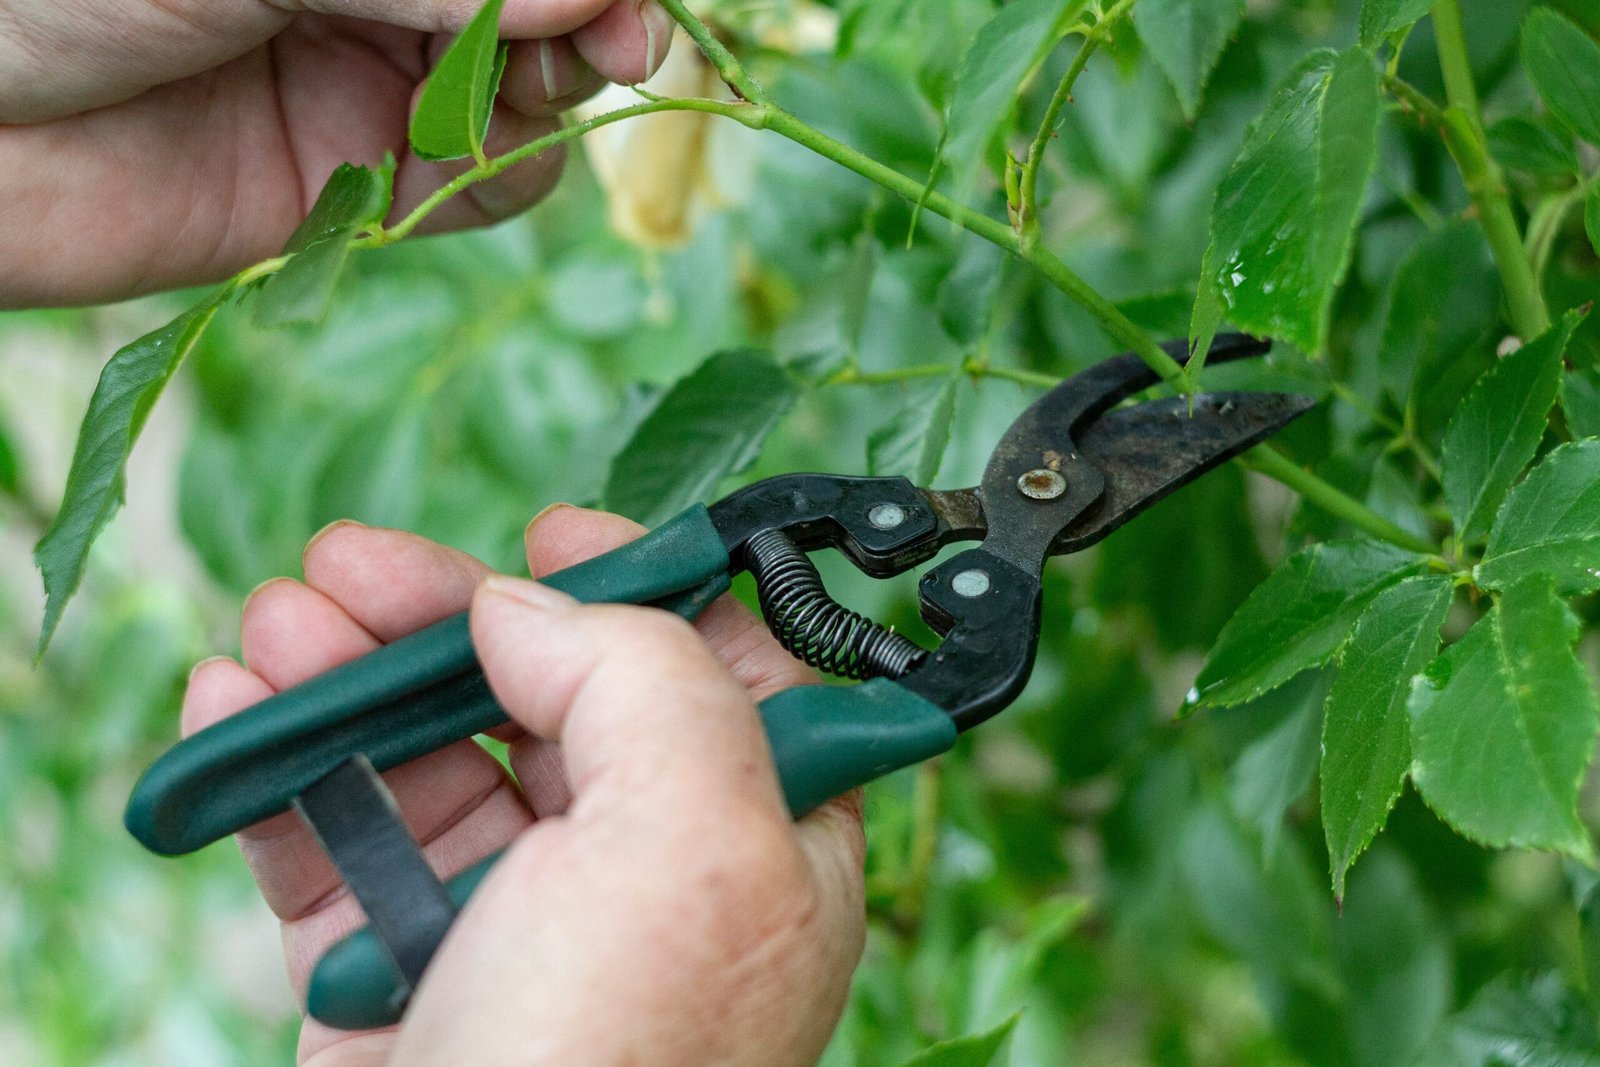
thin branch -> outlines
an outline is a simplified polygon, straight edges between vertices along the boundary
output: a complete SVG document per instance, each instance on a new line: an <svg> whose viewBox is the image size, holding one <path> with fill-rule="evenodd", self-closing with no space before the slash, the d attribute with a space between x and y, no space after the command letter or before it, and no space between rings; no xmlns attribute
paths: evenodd
<svg viewBox="0 0 1600 1067"><path fill-rule="evenodd" d="M1511 324L1524 341L1530 341L1550 328L1550 317L1513 214L1501 170L1488 151L1479 102L1468 57L1458 0L1438 0L1432 11L1437 48L1450 108L1444 114L1445 140L1476 207L1479 222L1490 245L1506 295Z"/></svg>
<svg viewBox="0 0 1600 1067"><path fill-rule="evenodd" d="M767 93L699 18L689 11L682 0L659 0L660 4L686 32L726 84L747 102L759 104L771 104L771 99Z"/></svg>
<svg viewBox="0 0 1600 1067"><path fill-rule="evenodd" d="M1062 110L1071 99L1074 85L1090 58L1109 35L1111 26L1132 8L1136 0L1118 0L1086 33L1078 51L1051 99L1022 166L1019 193L1016 209L1018 222L1022 229L1025 245L1037 243L1040 230L1036 191L1038 174L1049 143L1056 135Z"/></svg>
<svg viewBox="0 0 1600 1067"><path fill-rule="evenodd" d="M1246 468L1276 480L1293 490L1306 500L1374 537L1408 550L1429 555L1437 555L1438 547L1374 512L1364 504L1334 487L1266 445L1259 445L1239 457L1239 462Z"/></svg>

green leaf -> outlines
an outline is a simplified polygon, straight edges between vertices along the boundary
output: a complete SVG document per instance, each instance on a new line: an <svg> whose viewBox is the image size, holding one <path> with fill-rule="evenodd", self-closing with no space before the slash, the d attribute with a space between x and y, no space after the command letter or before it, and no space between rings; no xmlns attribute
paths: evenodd
<svg viewBox="0 0 1600 1067"><path fill-rule="evenodd" d="M1001 283L1010 262L1006 254L991 243L964 235L956 262L938 286L936 297L940 323L951 338L963 346L977 345L993 321Z"/></svg>
<svg viewBox="0 0 1600 1067"><path fill-rule="evenodd" d="M1436 655L1440 642L1439 631L1451 603L1452 583L1448 577L1413 577L1393 585L1374 598L1357 623L1350 642L1341 654L1339 673L1326 701L1322 731L1321 808L1335 897L1343 899L1346 871L1379 831L1400 792L1411 759L1407 702L1413 677Z"/></svg>
<svg viewBox="0 0 1600 1067"><path fill-rule="evenodd" d="M614 460L604 493L607 507L653 527L693 503L709 498L723 480L744 470L754 461L767 435L792 406L800 392L800 385L765 353L752 350L734 350L713 355L667 391Z"/></svg>
<svg viewBox="0 0 1600 1067"><path fill-rule="evenodd" d="M1584 216L1586 233L1596 254L1600 256L1600 184L1595 184L1590 187L1585 199L1585 209Z"/></svg>
<svg viewBox="0 0 1600 1067"><path fill-rule="evenodd" d="M952 971L949 988L952 996L952 1027L972 1031L1000 1024L1026 1000L1040 980L1040 973L1049 953L1063 943L1088 915L1092 901L1083 895L1052 895L1030 906L1017 934L991 927L982 931L974 940L958 971Z"/></svg>
<svg viewBox="0 0 1600 1067"><path fill-rule="evenodd" d="M1571 127L1581 137L1592 144L1600 145L1600 45L1576 24L1547 7L1537 7L1527 16L1522 35L1522 58L1526 73L1551 111Z"/></svg>
<svg viewBox="0 0 1600 1067"><path fill-rule="evenodd" d="M1245 0L1144 0L1138 7L1136 24L1141 40L1171 82L1186 116L1194 119L1205 86L1229 39L1237 28L1245 13Z"/></svg>
<svg viewBox="0 0 1600 1067"><path fill-rule="evenodd" d="M1185 365L1186 377L1191 393L1199 391L1201 375L1211 346L1225 316L1225 310L1212 267L1212 257L1209 249L1203 261L1188 331L1188 360Z"/></svg>
<svg viewBox="0 0 1600 1067"><path fill-rule="evenodd" d="M1567 987L1559 974L1551 972L1536 977L1525 986L1514 985L1502 976L1481 989L1464 1011L1452 1021L1449 1037L1452 1064L1464 1067L1600 1067L1600 1033L1596 1029L1594 1017L1580 995Z"/></svg>
<svg viewBox="0 0 1600 1067"><path fill-rule="evenodd" d="M1232 321L1243 328L1285 338L1309 353L1321 350L1332 293L1347 264L1357 216L1375 157L1379 103L1377 74L1369 54L1354 48L1343 53L1315 52L1281 90L1248 134L1243 150L1220 185L1211 216L1212 279Z"/></svg>
<svg viewBox="0 0 1600 1067"><path fill-rule="evenodd" d="M1573 596L1600 588L1600 439L1589 439L1561 446L1550 453L1511 491L1495 519L1482 562L1474 569L1474 581L1487 588L1504 589L1533 574L1549 575L1560 593Z"/></svg>
<svg viewBox="0 0 1600 1067"><path fill-rule="evenodd" d="M1196 703L1215 706L1235 705L1275 688L1304 670L1327 662L1335 653L1364 609L1382 590L1422 568L1422 561L1414 554L1366 539L1316 544L1293 555L1256 588L1224 628L1196 682Z"/></svg>
<svg viewBox="0 0 1600 1067"><path fill-rule="evenodd" d="M963 201L971 191L984 157L998 126L1011 112L1021 83L1054 48L1085 4L1084 0L1017 0L1000 8L991 20L980 29L962 57L952 93L947 120L931 168L928 185L931 190L945 170L951 175L950 195Z"/></svg>
<svg viewBox="0 0 1600 1067"><path fill-rule="evenodd" d="M867 443L868 470L871 474L884 476L901 475L922 486L930 484L936 475L949 442L951 425L955 410L958 388L963 376L954 374L946 378L914 383L908 386L903 404L891 419L870 434Z"/></svg>
<svg viewBox="0 0 1600 1067"><path fill-rule="evenodd" d="M1468 542L1481 537L1513 481L1532 458L1543 435L1546 419L1559 391L1562 354L1583 315L1571 311L1545 334L1499 361L1473 385L1445 428L1442 453L1444 497L1459 537Z"/></svg>
<svg viewBox="0 0 1600 1067"><path fill-rule="evenodd" d="M444 160L481 155L506 55L498 40L498 27L504 0L488 0L446 51L428 78L414 112L410 129L410 142L419 157L431 160Z"/></svg>
<svg viewBox="0 0 1600 1067"><path fill-rule="evenodd" d="M90 548L121 503L127 459L150 410L170 378L235 288L230 284L219 289L168 324L117 351L105 365L80 428L60 510L34 550L34 558L42 573L47 600L37 650L42 655L55 631L65 605L77 589L87 565Z"/></svg>
<svg viewBox="0 0 1600 1067"><path fill-rule="evenodd" d="M901 1067L1002 1067L1011 1057L1000 1053L1022 1015L1018 1012L987 1032L942 1041L928 1047L902 1063Z"/></svg>
<svg viewBox="0 0 1600 1067"><path fill-rule="evenodd" d="M1258 975L1325 974L1330 968L1327 910L1293 837L1285 839L1272 863L1264 862L1256 842L1224 806L1196 797L1180 815L1180 836L1174 851L1199 927L1232 954L1248 962ZM1172 907L1171 890L1165 890L1164 908Z"/></svg>
<svg viewBox="0 0 1600 1067"><path fill-rule="evenodd" d="M365 229L382 222L391 207L394 162L392 156L378 169L341 163L329 178L308 216L291 236L284 251L292 257L279 272L265 279L252 317L256 325L269 328L301 324L310 325L323 321L331 303L334 287L349 255L349 242Z"/></svg>
<svg viewBox="0 0 1600 1067"><path fill-rule="evenodd" d="M1489 127L1486 134L1491 154L1504 166L1531 174L1560 176L1580 174L1580 166L1575 147L1569 136L1559 134L1545 125L1520 116L1512 116L1501 120Z"/></svg>
<svg viewBox="0 0 1600 1067"><path fill-rule="evenodd" d="M1364 0L1360 13L1359 36L1361 47L1374 51L1387 37L1399 31L1408 29L1428 12L1435 0Z"/></svg>
<svg viewBox="0 0 1600 1067"><path fill-rule="evenodd" d="M1482 231L1475 223L1461 219L1419 239L1397 269L1389 289L1379 355L1383 384L1397 403L1416 410L1419 424L1436 434L1492 357L1494 332L1499 326L1500 285Z"/></svg>
<svg viewBox="0 0 1600 1067"><path fill-rule="evenodd" d="M1561 401L1569 428L1575 437L1600 437L1600 368L1588 367L1571 370L1564 376Z"/></svg>
<svg viewBox="0 0 1600 1067"><path fill-rule="evenodd" d="M1600 709L1588 676L1571 651L1580 629L1577 619L1556 596L1548 576L1533 576L1509 588L1484 617L1432 662L1414 684L1409 700L1413 751L1412 778L1426 802L1461 834L1486 845L1553 848L1586 860L1592 849L1576 810L1579 787L1590 760Z"/></svg>
<svg viewBox="0 0 1600 1067"><path fill-rule="evenodd" d="M0 493L16 496L20 491L22 483L20 465L10 429L5 423L0 422Z"/></svg>
<svg viewBox="0 0 1600 1067"><path fill-rule="evenodd" d="M1304 674L1253 703L1252 709L1270 702L1286 706L1290 710L1275 727L1245 748L1229 772L1231 800L1235 811L1261 834L1263 855L1271 861L1275 856L1285 812L1308 789L1316 766L1319 747L1321 696L1326 691L1325 679L1316 674Z"/></svg>
<svg viewBox="0 0 1600 1067"><path fill-rule="evenodd" d="M1447 928L1432 914L1414 868L1394 849L1378 847L1353 875L1334 930L1334 950L1345 992L1344 1013L1353 1056L1339 1061L1356 1067L1424 1066L1416 1057L1454 1000L1454 971ZM1422 864L1431 887L1438 884L1437 868Z"/></svg>

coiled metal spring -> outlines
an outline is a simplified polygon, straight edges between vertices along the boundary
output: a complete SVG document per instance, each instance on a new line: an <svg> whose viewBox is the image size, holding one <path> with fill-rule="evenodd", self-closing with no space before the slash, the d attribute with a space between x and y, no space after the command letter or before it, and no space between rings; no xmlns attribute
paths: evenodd
<svg viewBox="0 0 1600 1067"><path fill-rule="evenodd" d="M927 652L909 639L838 603L827 592L817 570L805 553L782 530L765 530L751 537L746 544L746 563L756 582L760 603L770 631L782 646L809 665L836 676L854 679L903 676L923 659Z"/></svg>

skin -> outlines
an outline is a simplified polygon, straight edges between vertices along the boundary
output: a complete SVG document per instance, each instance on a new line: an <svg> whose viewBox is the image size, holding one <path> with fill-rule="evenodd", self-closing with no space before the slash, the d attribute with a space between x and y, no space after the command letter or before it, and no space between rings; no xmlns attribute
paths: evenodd
<svg viewBox="0 0 1600 1067"><path fill-rule="evenodd" d="M514 777L472 741L455 744L384 775L434 868L449 877L495 849L511 846L447 936L398 1029L350 1034L305 1021L300 1062L321 1067L385 1064L758 1064L769 1067L815 1063L839 1018L864 941L863 841L859 793L835 800L795 824L786 812L754 702L783 688L818 680L777 645L754 614L726 596L693 627L662 611L618 605L583 606L535 582L493 575L476 559L407 533L344 523L326 529L305 550L305 582L277 579L255 590L242 613L243 664L219 657L195 668L183 705L183 730L191 734L294 683L471 605L473 638L491 685L514 723L505 730ZM285 814L238 835L243 853L282 927L291 980L300 994L321 953L363 920L307 829ZM560 506L531 522L526 539L531 574L548 574L633 539L643 528L617 516Z"/></svg>
<svg viewBox="0 0 1600 1067"><path fill-rule="evenodd" d="M0 309L100 302L222 278L278 252L338 163L379 164L387 150L399 159L394 217L402 215L471 163L428 163L409 153L405 131L427 69L479 6L477 0L0 0L0 283ZM486 147L493 155L557 129L561 112L593 94L605 81L642 82L660 65L671 37L671 20L653 0L506 0L500 31L512 44ZM479 185L430 216L425 231L485 225L521 211L545 196L559 175L564 155L554 150Z"/></svg>
<svg viewBox="0 0 1600 1067"><path fill-rule="evenodd" d="M790 822L754 703L786 686L817 682L738 602L723 597L692 627L663 612L623 606L583 606L534 582L492 575L481 561L410 534L341 523L322 531L304 553L305 581L273 580L252 593L241 618L243 661L208 659L192 672L181 715L186 736L348 659L471 606L473 637L490 683L507 713L511 775L473 741L461 742L387 773L385 778L430 862L446 878L501 847L509 849L442 943L399 1028L352 1034L305 1021L298 1061L318 1067L387 1064L803 1064L815 1061L836 1025L864 939L863 838L858 794ZM406 128L424 75L477 0L0 0L0 308L92 302L224 277L279 250L337 164L398 156L395 214L402 214L468 164L430 164L406 153ZM506 0L500 34L513 42L486 148L493 155L558 128L558 114L612 81L643 81L663 60L672 25L654 0ZM308 829L287 814L240 833L238 843L282 929L289 974L300 995L319 956L364 920ZM530 573L544 575L636 538L643 528L615 516L562 507L536 518L526 534ZM551 189L562 162L553 151L475 187L429 217L433 229L485 224L525 209Z"/></svg>

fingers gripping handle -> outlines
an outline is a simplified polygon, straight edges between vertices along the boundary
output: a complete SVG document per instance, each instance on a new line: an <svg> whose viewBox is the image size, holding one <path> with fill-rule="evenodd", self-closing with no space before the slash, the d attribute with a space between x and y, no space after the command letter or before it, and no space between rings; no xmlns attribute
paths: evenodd
<svg viewBox="0 0 1600 1067"><path fill-rule="evenodd" d="M954 723L944 710L890 681L879 678L854 687L808 686L786 690L762 702L760 712L789 809L796 818L854 787L948 750L958 736ZM401 978L373 932L365 927L328 950L311 975L306 1010L317 1020L342 1029L364 1029L392 1024L401 1016L405 1000ZM496 852L446 883L450 900L460 909L500 856Z"/></svg>
<svg viewBox="0 0 1600 1067"><path fill-rule="evenodd" d="M381 771L504 723L506 717L489 690L472 647L467 614L463 612L284 691L177 744L153 765L134 788L125 816L126 827L145 847L168 856L187 853L289 808L295 796L351 757L364 755ZM729 585L729 558L704 506L698 504L634 542L542 580L584 602L656 603L691 619Z"/></svg>

